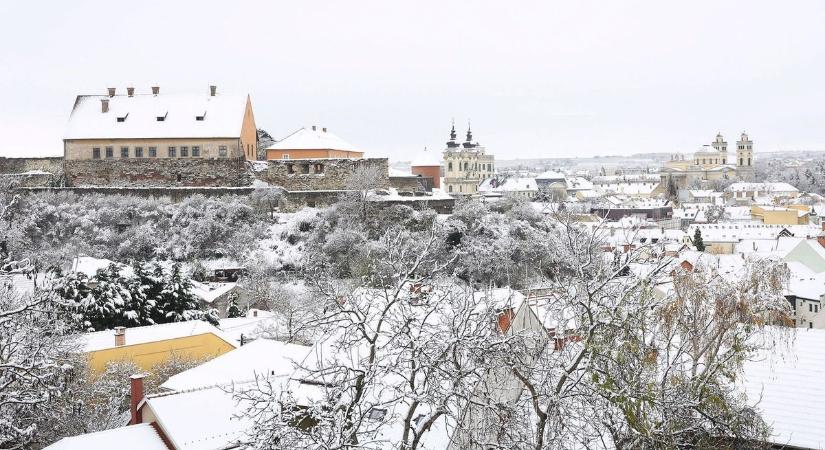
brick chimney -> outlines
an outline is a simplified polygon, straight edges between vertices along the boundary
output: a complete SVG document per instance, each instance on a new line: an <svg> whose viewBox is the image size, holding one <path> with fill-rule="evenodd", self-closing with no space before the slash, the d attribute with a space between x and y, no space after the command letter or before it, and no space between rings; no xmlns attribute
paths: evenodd
<svg viewBox="0 0 825 450"><path fill-rule="evenodd" d="M321 129L323 130L322 131L325 133L327 132L327 128L325 127Z"/></svg>
<svg viewBox="0 0 825 450"><path fill-rule="evenodd" d="M109 110L109 99L107 98L103 99L101 99L101 112L103 113L107 113Z"/></svg>
<svg viewBox="0 0 825 450"><path fill-rule="evenodd" d="M108 96L111 97L115 96L116 94L116 88L112 87L108 88L107 87L108 92Z"/></svg>
<svg viewBox="0 0 825 450"><path fill-rule="evenodd" d="M134 425L142 422L142 413L138 408L138 406L144 397L144 385L143 380L146 374L135 374L130 377L130 420L129 425Z"/></svg>
<svg viewBox="0 0 825 450"><path fill-rule="evenodd" d="M134 95L134 87L127 87L127 93L128 97L133 97Z"/></svg>
<svg viewBox="0 0 825 450"><path fill-rule="evenodd" d="M214 97L216 95L216 91L217 87L216 85L211 85L209 86L210 92L210 96Z"/></svg>
<svg viewBox="0 0 825 450"><path fill-rule="evenodd" d="M119 347L120 346L124 346L125 344L125 336L126 328L121 326L119 327L115 327L114 331L115 341L115 346Z"/></svg>
<svg viewBox="0 0 825 450"><path fill-rule="evenodd" d="M158 86L152 86L151 88L153 96L154 95L159 95L159 91L160 87Z"/></svg>

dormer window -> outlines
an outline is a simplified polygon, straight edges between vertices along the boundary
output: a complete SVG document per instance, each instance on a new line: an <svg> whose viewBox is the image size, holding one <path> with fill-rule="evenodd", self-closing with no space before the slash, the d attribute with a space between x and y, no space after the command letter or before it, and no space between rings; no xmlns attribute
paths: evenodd
<svg viewBox="0 0 825 450"><path fill-rule="evenodd" d="M160 122L165 121L166 117L168 114L169 113L164 113L161 115L157 115L156 117L156 121Z"/></svg>
<svg viewBox="0 0 825 450"><path fill-rule="evenodd" d="M205 111L201 114L196 116L196 121L204 121L206 113Z"/></svg>
<svg viewBox="0 0 825 450"><path fill-rule="evenodd" d="M128 117L128 113L126 113L126 114L122 116L118 116L116 120L118 121L116 122L125 122L126 118Z"/></svg>

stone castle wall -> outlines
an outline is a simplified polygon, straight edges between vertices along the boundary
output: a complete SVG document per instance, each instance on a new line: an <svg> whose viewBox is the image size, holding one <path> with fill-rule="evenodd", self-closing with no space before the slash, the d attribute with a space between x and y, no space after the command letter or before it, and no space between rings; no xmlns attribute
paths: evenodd
<svg viewBox="0 0 825 450"><path fill-rule="evenodd" d="M65 164L66 185L76 187L100 186L117 187L222 187L247 186L252 182L244 158L218 159L146 159L78 160L67 160Z"/></svg>
<svg viewBox="0 0 825 450"><path fill-rule="evenodd" d="M14 158L0 157L0 175L16 175L34 171L47 172L59 177L63 172L63 157L25 158Z"/></svg>
<svg viewBox="0 0 825 450"><path fill-rule="evenodd" d="M345 190L348 181L359 165L374 167L379 178L376 182L379 187L389 187L388 158L366 158L364 159L312 159L290 160L271 160L266 162L266 166L256 163L255 178L274 186L280 186L289 191L308 191Z"/></svg>

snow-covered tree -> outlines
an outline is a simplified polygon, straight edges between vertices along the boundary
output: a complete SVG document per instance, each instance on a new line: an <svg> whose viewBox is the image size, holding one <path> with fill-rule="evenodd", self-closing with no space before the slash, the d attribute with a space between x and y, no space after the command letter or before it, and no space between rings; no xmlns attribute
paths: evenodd
<svg viewBox="0 0 825 450"><path fill-rule="evenodd" d="M183 272L179 263L174 263L166 280L164 288L161 294L161 309L167 322L177 322L197 319L201 317L197 301L191 291L192 286L188 278Z"/></svg>
<svg viewBox="0 0 825 450"><path fill-rule="evenodd" d="M243 317L245 313L243 313L238 305L238 296L235 292L231 292L228 299L227 306L226 316L229 318L234 318Z"/></svg>
<svg viewBox="0 0 825 450"><path fill-rule="evenodd" d="M48 409L63 387L65 371L72 368L66 364L70 360L68 355L73 346L71 340L65 337L70 329L68 321L64 319L63 310L58 307L58 297L49 292L37 291L30 296L17 293L10 284L5 283L0 286L0 448L22 448L35 438L38 432L37 421Z"/></svg>
<svg viewBox="0 0 825 450"><path fill-rule="evenodd" d="M372 274L365 278L362 286L344 293L334 280L317 276L315 285L327 298L325 312L314 322L323 332L316 356L303 363L295 376L318 389L316 400L306 403L294 398L270 380L262 378L255 389L238 392L239 401L250 402L248 413L256 422L249 434L251 448L291 447L313 449L342 448L388 448L418 449L436 424L456 415L460 394L466 395L478 380L482 369L472 363L470 348L483 345L484 338L491 333L489 309L479 302L465 289L421 289L438 283L435 277L449 266L450 261L441 261L437 252L441 244L441 233L434 229L426 233L414 234L399 230L389 230L379 241ZM386 434L390 429L399 430L388 442Z"/></svg>

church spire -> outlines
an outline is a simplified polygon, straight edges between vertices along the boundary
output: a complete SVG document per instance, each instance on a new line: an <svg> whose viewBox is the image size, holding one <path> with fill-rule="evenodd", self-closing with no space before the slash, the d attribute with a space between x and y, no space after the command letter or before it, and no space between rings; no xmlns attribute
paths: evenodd
<svg viewBox="0 0 825 450"><path fill-rule="evenodd" d="M457 134L456 134L454 117L452 120L452 125L450 135L450 139L447 143L447 147L450 148L454 148L460 146L456 142Z"/></svg>
<svg viewBox="0 0 825 450"><path fill-rule="evenodd" d="M468 120L468 128L466 136L466 142L472 142L472 137L471 124Z"/></svg>

